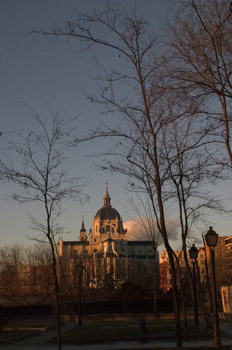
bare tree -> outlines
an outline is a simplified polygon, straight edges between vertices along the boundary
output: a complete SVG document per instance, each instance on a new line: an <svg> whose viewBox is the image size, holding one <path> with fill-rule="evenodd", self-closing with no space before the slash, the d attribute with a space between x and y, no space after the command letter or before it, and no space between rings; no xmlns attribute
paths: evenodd
<svg viewBox="0 0 232 350"><path fill-rule="evenodd" d="M36 301L41 303L52 302L52 296L53 280L52 271L52 259L50 246L39 243L33 246L24 247L22 243L17 242L10 245L5 245L0 248L0 273L1 285L0 290L1 298L7 305L19 305L32 304Z"/></svg>
<svg viewBox="0 0 232 350"><path fill-rule="evenodd" d="M196 127L198 121L196 118L192 124L195 129L189 134L189 126L185 121L199 115L202 109L202 101L194 101L184 89L181 95L174 89L170 90L169 81L161 68L167 69L166 60L162 56L158 56L156 52L162 51L157 43L156 36L147 30L147 24L142 18L138 18L135 12L127 12L117 6L113 7L108 4L103 12L95 12L93 16L79 15L76 22L67 22L66 27L56 27L50 32L39 32L45 35L65 36L70 39L77 38L94 51L94 44L111 50L114 55L114 68L105 66L95 57L101 73L96 79L99 87L99 97L89 96L90 100L103 106L103 114L116 116L121 119L119 125L112 126L108 123L103 123L99 129L89 134L90 138L96 137L109 136L113 137L113 149L102 154L103 162L102 169L108 169L128 176L128 189L148 194L157 228L161 235L169 257L172 279L173 293L177 338L177 345L182 346L174 255L168 236L167 223L174 212L179 214L182 230L183 246L190 231L190 222L195 222L199 215L200 208L210 207L209 202L203 205L204 195L200 196L197 190L202 182L201 176L203 163L209 164L207 154L202 158L204 146L207 149L208 135L204 124L205 133L199 133ZM194 156L186 169L184 162L196 152L200 158ZM194 197L196 201L189 206L189 201ZM182 137L187 131L187 138ZM186 142L191 138L191 143Z"/></svg>
<svg viewBox="0 0 232 350"><path fill-rule="evenodd" d="M42 304L51 303L52 301L53 288L54 284L53 279L54 281L52 270L52 255L51 249L49 243L36 242L35 244L25 248L25 253L27 261L25 268L31 271L31 278L28 282L29 285L34 299Z"/></svg>
<svg viewBox="0 0 232 350"><path fill-rule="evenodd" d="M103 126L95 132L95 136L114 136L116 141L115 151L107 154L117 161L108 163L111 170L129 175L131 180L137 181L143 189L150 188L150 194L154 204L154 216L157 223L157 227L163 238L169 257L172 274L175 317L177 336L177 345L182 346L180 321L174 259L167 235L166 218L164 206L163 187L167 174L167 163L163 163L162 150L163 141L161 129L171 121L173 116L169 115L168 108L161 102L164 90L160 85L159 78L156 73L159 67L159 61L155 54L156 48L156 36L148 32L146 27L147 23L142 19L137 17L135 12L128 14L117 8L108 7L101 13L96 13L92 16L80 15L76 23L68 23L65 28L56 28L50 33L42 33L48 35L74 37L86 42L88 47L97 44L112 50L116 57L123 62L122 72L112 68L108 71L98 62L104 75L98 80L100 92L100 98L91 97L91 100L102 104L106 113L123 116L122 126L114 127ZM121 88L123 85L123 94ZM117 158L121 160L118 163Z"/></svg>
<svg viewBox="0 0 232 350"><path fill-rule="evenodd" d="M51 118L45 121L30 108L32 118L35 124L35 130L27 130L14 133L18 140L10 142L9 150L4 150L5 160L1 159L0 163L1 175L7 181L11 182L20 187L19 191L11 194L11 198L21 204L34 202L41 206L44 211L42 218L30 216L32 227L37 233L35 239L39 241L46 241L49 243L52 255L52 267L54 283L54 289L56 304L57 334L57 343L58 349L61 349L60 318L59 287L57 272L57 265L58 261L56 247L55 237L61 230L58 220L62 212L62 203L64 200L82 198L81 193L81 189L84 183L83 179L68 176L68 170L64 170L65 154L73 129L72 120L66 120L60 117L58 113L55 115L51 112ZM15 153L17 156L17 161L12 157Z"/></svg>
<svg viewBox="0 0 232 350"><path fill-rule="evenodd" d="M162 238L158 229L156 225L156 220L154 219L153 210L150 199L145 193L145 200L142 195L138 193L136 193L137 200L135 205L134 199L132 197L129 205L130 209L132 209L134 214L136 212L136 219L131 219L134 223L132 231L129 235L137 240L141 240L145 239L153 243L154 256L153 271L153 283L154 305L154 314L156 318L157 312L157 297L158 279L158 275L157 275L159 263L158 246L162 242ZM158 263L156 262L158 258ZM137 204L140 203L140 205Z"/></svg>
<svg viewBox="0 0 232 350"><path fill-rule="evenodd" d="M231 114L232 92L231 78L232 70L232 2L227 0L189 0L184 2L174 3L173 10L173 16L169 24L164 40L167 45L167 50L164 56L167 62L168 70L167 78L171 81L171 88L178 89L180 93L187 92L190 98L204 100L204 107L201 111L205 124L203 131L209 135L215 146L210 145L207 150L211 156L213 162L219 163L223 167L231 169L232 165L231 134L231 127L232 123Z"/></svg>
<svg viewBox="0 0 232 350"><path fill-rule="evenodd" d="M21 277L20 279L19 271L20 267L24 265L26 261L25 251L23 245L23 244L17 242L11 245L5 245L0 247L0 295L2 300L8 305L19 305L25 303L25 294L23 291L23 285Z"/></svg>

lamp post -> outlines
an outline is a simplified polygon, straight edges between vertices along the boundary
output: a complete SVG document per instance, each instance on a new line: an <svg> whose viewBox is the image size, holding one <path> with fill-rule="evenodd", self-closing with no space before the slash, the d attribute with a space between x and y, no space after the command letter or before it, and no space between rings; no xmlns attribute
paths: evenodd
<svg viewBox="0 0 232 350"><path fill-rule="evenodd" d="M189 251L189 254L192 261L193 267L193 283L194 301L194 326L196 331L199 331L199 323L198 312L197 299L196 282L196 275L195 268L196 262L198 255L198 249L196 248L194 244L193 244Z"/></svg>
<svg viewBox="0 0 232 350"><path fill-rule="evenodd" d="M82 281L83 269L83 265L81 261L80 261L77 266L77 268L79 279L79 307L78 322L78 326L81 327L82 325L82 321L81 306L81 302L82 298L81 294L82 290Z"/></svg>
<svg viewBox="0 0 232 350"><path fill-rule="evenodd" d="M220 334L219 325L219 320L217 307L216 288L215 264L215 255L214 250L217 244L218 236L218 234L214 231L212 227L210 227L208 231L205 235L205 239L208 247L210 248L211 256L212 269L213 291L213 314L214 332L213 347L216 348L220 348L221 346Z"/></svg>

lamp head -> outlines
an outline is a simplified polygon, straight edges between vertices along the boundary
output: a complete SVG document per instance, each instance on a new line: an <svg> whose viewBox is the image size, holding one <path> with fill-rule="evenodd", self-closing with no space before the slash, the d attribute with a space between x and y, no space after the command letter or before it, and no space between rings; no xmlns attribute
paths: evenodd
<svg viewBox="0 0 232 350"><path fill-rule="evenodd" d="M198 256L198 250L195 246L195 244L193 244L189 251L190 258L193 260L196 260Z"/></svg>
<svg viewBox="0 0 232 350"><path fill-rule="evenodd" d="M211 228L210 226L208 231L205 235L205 239L208 246L209 247L215 247L217 245L218 235L213 229L212 226Z"/></svg>
<svg viewBox="0 0 232 350"><path fill-rule="evenodd" d="M83 265L81 261L80 261L77 266L78 275L79 274L81 274L83 270Z"/></svg>

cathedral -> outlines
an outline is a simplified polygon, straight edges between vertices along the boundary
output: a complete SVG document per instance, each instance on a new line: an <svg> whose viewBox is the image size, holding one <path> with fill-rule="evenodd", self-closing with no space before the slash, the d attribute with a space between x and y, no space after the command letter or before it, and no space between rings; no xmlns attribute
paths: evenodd
<svg viewBox="0 0 232 350"><path fill-rule="evenodd" d="M158 268L158 253L155 247L155 243L151 241L127 240L127 229L124 229L122 220L117 210L112 207L107 186L103 201L103 205L97 212L93 219L92 228L87 235L83 219L78 241L64 241L60 238L57 245L57 249L62 268L70 284L74 284L77 279L77 265L81 262L84 268L83 273L85 283L90 287L97 288L106 287L110 284L116 287L122 283L128 281L144 285L153 283L154 267Z"/></svg>

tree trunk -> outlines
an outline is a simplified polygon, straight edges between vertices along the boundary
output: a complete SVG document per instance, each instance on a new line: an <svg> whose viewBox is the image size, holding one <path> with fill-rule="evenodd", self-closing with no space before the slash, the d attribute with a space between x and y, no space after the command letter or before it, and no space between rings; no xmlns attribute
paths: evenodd
<svg viewBox="0 0 232 350"><path fill-rule="evenodd" d="M156 286L157 282L156 284L157 279L156 276L157 278L156 273L156 247L154 250L154 277L153 275L154 279L153 287L154 291L154 316L156 320L157 317L157 297Z"/></svg>
<svg viewBox="0 0 232 350"><path fill-rule="evenodd" d="M177 347L182 347L182 340L181 327L179 310L178 299L178 293L176 276L175 265L171 247L167 244L166 249L169 257L170 269L171 267L172 285L173 298L174 306L174 314L176 330L177 342Z"/></svg>
<svg viewBox="0 0 232 350"><path fill-rule="evenodd" d="M54 248L53 243L51 239L49 239L51 246L53 257L53 265L52 263L53 271L54 283L55 301L56 318L57 334L57 349L60 350L61 350L61 335L60 316L60 310L59 291L59 286L57 274L56 257Z"/></svg>
<svg viewBox="0 0 232 350"><path fill-rule="evenodd" d="M187 317L185 304L183 288L183 282L182 284L181 274L180 265L177 257L176 259L177 265L177 269L179 277L180 288L181 298L182 310L184 318L184 338L186 342L188 339L188 328Z"/></svg>
<svg viewBox="0 0 232 350"><path fill-rule="evenodd" d="M196 260L197 276L197 282L200 298L199 297L200 301L201 308L202 310L204 323L206 328L207 328L208 325L207 324L206 314L204 304L202 289L200 278L200 275L199 266Z"/></svg>

